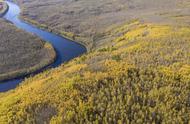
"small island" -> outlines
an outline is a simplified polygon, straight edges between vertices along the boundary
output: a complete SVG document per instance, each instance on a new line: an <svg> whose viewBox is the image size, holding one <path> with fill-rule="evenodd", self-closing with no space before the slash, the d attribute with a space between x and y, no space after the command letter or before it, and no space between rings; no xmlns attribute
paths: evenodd
<svg viewBox="0 0 190 124"><path fill-rule="evenodd" d="M4 1L0 0L0 17L4 15L7 11L8 10L8 6Z"/></svg>

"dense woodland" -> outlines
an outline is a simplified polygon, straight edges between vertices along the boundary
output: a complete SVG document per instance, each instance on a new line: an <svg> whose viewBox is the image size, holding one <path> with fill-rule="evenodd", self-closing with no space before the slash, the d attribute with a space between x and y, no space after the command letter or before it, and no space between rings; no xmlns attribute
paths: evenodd
<svg viewBox="0 0 190 124"><path fill-rule="evenodd" d="M50 123L54 124L65 123L74 123L78 124L91 123L116 123L120 124L127 123L139 124L146 123L183 123L188 124L190 121L190 56L190 26L184 26L161 25L153 23L144 23L137 20L133 20L117 28L109 30L106 35L113 38L109 44L62 65L61 67L44 72L36 76L27 79L16 89L8 92L0 94L0 123L8 123Z"/></svg>

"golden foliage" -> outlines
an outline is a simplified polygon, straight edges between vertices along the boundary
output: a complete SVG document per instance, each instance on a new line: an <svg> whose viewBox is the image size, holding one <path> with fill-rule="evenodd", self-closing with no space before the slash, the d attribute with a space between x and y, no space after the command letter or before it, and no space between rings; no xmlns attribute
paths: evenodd
<svg viewBox="0 0 190 124"><path fill-rule="evenodd" d="M120 33L124 34L111 41L113 46L107 46L83 56L63 65L59 68L50 70L31 78L25 80L22 85L10 92L0 94L0 121L12 123L40 123L39 120L46 118L46 122L55 123L140 123L189 123L190 121L190 73L190 27L175 27L162 25L148 24L142 24L137 21L133 22L117 29L113 30L114 34ZM126 33L125 28L128 28Z"/></svg>

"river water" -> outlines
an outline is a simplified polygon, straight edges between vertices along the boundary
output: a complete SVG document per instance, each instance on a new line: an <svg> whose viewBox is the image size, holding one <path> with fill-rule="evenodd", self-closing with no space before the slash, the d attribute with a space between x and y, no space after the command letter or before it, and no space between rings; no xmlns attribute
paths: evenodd
<svg viewBox="0 0 190 124"><path fill-rule="evenodd" d="M53 33L48 32L44 30L37 28L37 27L25 22L19 18L20 11L20 7L16 4L10 1L6 1L9 6L9 10L8 11L4 16L3 18L9 21L15 25L17 27L28 32L38 36L39 37L43 40L48 42L52 44L57 54L57 57L54 63L49 66L48 69L49 67L53 68L57 67L63 63L72 59L86 52L86 48L83 46L77 43L60 36ZM22 82L25 77L21 77L19 78L6 81L0 83L0 92L4 92L15 88L18 84Z"/></svg>

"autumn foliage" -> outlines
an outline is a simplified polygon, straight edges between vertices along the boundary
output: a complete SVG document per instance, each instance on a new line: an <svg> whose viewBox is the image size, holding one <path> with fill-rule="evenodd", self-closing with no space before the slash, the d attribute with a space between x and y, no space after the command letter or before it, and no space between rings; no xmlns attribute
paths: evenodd
<svg viewBox="0 0 190 124"><path fill-rule="evenodd" d="M61 67L47 71L34 77L25 80L24 83L14 90L6 93L0 94L0 121L12 123L38 123L45 122L54 124L59 123L119 123L117 124L130 123L138 124L147 123L190 123L190 48L190 27L149 24L144 24L136 20L113 30L107 32L113 38L108 45L98 49L62 65Z"/></svg>

